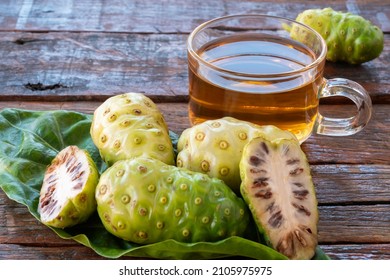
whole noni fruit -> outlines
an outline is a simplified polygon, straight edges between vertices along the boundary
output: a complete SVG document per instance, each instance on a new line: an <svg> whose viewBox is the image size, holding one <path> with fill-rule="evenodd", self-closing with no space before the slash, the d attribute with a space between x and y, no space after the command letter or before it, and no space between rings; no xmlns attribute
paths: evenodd
<svg viewBox="0 0 390 280"><path fill-rule="evenodd" d="M207 174L211 177L215 177L222 180L238 194L241 181L239 171L239 164L245 144L253 138L258 136L262 136L270 140L282 138L285 139L292 139L298 142L297 138L290 132L282 130L272 125L262 126L230 117L226 117L219 119L206 121L185 130L181 135L178 142L178 147L177 166L189 169L190 170Z"/></svg>
<svg viewBox="0 0 390 280"><path fill-rule="evenodd" d="M166 123L162 114L154 102L143 94L130 92L109 98L95 110L90 132L93 141L98 148L103 159L109 166L117 161L131 158L139 156L146 156L158 159L168 164L174 164L174 152L172 143Z"/></svg>

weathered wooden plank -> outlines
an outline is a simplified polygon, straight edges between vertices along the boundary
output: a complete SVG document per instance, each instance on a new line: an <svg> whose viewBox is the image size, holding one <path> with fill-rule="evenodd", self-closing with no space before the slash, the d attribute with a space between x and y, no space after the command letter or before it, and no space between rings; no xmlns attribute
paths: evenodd
<svg viewBox="0 0 390 280"><path fill-rule="evenodd" d="M335 206L320 206L319 209L320 213L319 224L319 241L322 243L330 243L334 244L341 243L363 243L390 243L390 215L388 214L390 210L390 204L379 204L375 205L357 205Z"/></svg>
<svg viewBox="0 0 390 280"><path fill-rule="evenodd" d="M331 259L340 260L366 260L370 259L375 260L390 260L390 244L340 244L338 245L322 245L320 246L323 250Z"/></svg>
<svg viewBox="0 0 390 280"><path fill-rule="evenodd" d="M187 91L187 71L185 49L185 35L158 35L79 33L41 33L37 34L13 33L5 33L0 42L0 55L3 59L0 63L0 80L4 86L0 92L0 99L5 100L28 100L35 99L47 101L60 100L101 100L112 94L125 91L131 91L144 92L151 95L162 96L169 100L174 101L186 99Z"/></svg>
<svg viewBox="0 0 390 280"><path fill-rule="evenodd" d="M67 245L62 244L59 246L51 247L47 247L43 245L39 245L33 246L22 244L0 244L0 260L102 260L106 259L97 254L91 249L82 245L78 245L74 243ZM126 259L125 257L120 259Z"/></svg>
<svg viewBox="0 0 390 280"><path fill-rule="evenodd" d="M363 16L378 25L386 32L390 31L390 9L385 1L340 1L313 1L309 2L300 0L288 1L265 1L247 0L243 1L229 0L213 0L206 3L201 0L188 1L184 0L170 1L166 0L160 1L133 1L119 0L105 1L85 0L81 1L71 0L55 2L46 0L36 1L25 0L13 1L9 0L0 2L0 30L26 30L43 31L54 30L127 32L158 33L188 33L197 25L207 20L224 15L243 13L260 13L294 18L302 11L309 8L322 8L330 6L336 10L348 11Z"/></svg>
<svg viewBox="0 0 390 280"><path fill-rule="evenodd" d="M352 206L320 206L319 235L319 241L320 245L337 245L360 244L363 248L368 244L390 244L390 219L388 213L390 209L390 205L380 205L360 206L354 205ZM75 241L62 239L49 229L34 219L27 211L25 207L16 206L5 210L6 213L3 217L3 210L0 212L3 219L13 217L10 221L5 222L2 219L0 230L0 244L7 245L15 244L22 245L27 247L31 246L38 247L42 246L59 247L68 247L77 244ZM382 247L378 245L378 251ZM6 205L12 204L13 202Z"/></svg>
<svg viewBox="0 0 390 280"><path fill-rule="evenodd" d="M390 165L390 116L389 118L390 105L375 105L372 119L364 130L353 136L341 137L334 137L313 135L301 146L306 153L310 163L314 165L321 164L381 164ZM0 108L20 108L38 110L65 109L91 113L102 103L98 102L50 102L46 103L34 102L0 102ZM157 103L160 109L163 113L168 123L169 129L179 134L186 128L190 126L187 114L187 103ZM349 115L354 111L355 106L339 105L323 105L321 108L322 113L328 115L337 116L341 113Z"/></svg>
<svg viewBox="0 0 390 280"><path fill-rule="evenodd" d="M82 246L50 247L35 247L13 244L0 244L0 260L8 260L12 259L17 260L86 260L84 259L93 260L102 260L106 258L101 257L95 253L89 248ZM388 260L390 257L389 253L390 249L390 245L388 244L373 245L369 244L357 245L351 245L347 244L345 245L322 245L321 247L330 258L336 260ZM128 257L122 257L118 259L131 259Z"/></svg>
<svg viewBox="0 0 390 280"><path fill-rule="evenodd" d="M316 187L316 192L319 204L323 205L346 204L360 204L390 203L390 165L344 165L339 164L335 165L311 165L313 182Z"/></svg>
<svg viewBox="0 0 390 280"><path fill-rule="evenodd" d="M388 215L390 208L390 117L390 78L388 68L390 57L390 6L384 1L297 1L255 1L217 0L206 3L199 0L154 1L96 0L68 0L56 2L44 0L8 0L0 2L0 83L0 108L13 107L29 109L67 109L90 113L107 97L120 92L133 91L143 92L153 98L164 113L171 130L180 133L189 126L186 104L187 98L187 73L185 43L188 33L201 22L221 15L249 12L294 17L304 9L331 6L335 9L348 11L362 15L379 25L385 32L385 50L378 59L360 66L326 63L325 78L342 77L349 78L362 84L370 93L375 104L373 118L364 131L354 136L338 138L314 135L302 145L312 166L313 179L316 186L320 210L319 235L321 247L334 259L390 259L390 220ZM0 259L101 259L93 251L73 241L62 239L34 218L23 205L17 204L0 191ZM321 109L324 114L350 114L354 106L325 105ZM346 102L339 99L323 100L321 104L340 104ZM81 101L64 103L65 100Z"/></svg>
<svg viewBox="0 0 390 280"><path fill-rule="evenodd" d="M0 82L2 86L0 90L0 100L4 101L21 100L60 101L73 100L89 100L100 101L113 94L126 91L134 91L141 92L164 101L173 102L188 100L188 75L186 55L186 35L168 34L149 34L79 33L57 32L43 33L1 32L0 37L0 69ZM369 91L374 103L390 103L390 78L388 68L388 61L390 61L390 33L387 38L385 49L379 58L359 66L353 66L335 63L327 63L324 76L328 78L340 77L352 79L361 84ZM325 103L344 103L343 99L326 98L321 102Z"/></svg>
<svg viewBox="0 0 390 280"><path fill-rule="evenodd" d="M103 260L104 258L99 256L89 248L79 245L73 243L66 246L55 246L51 247L41 246L34 246L14 244L0 244L0 260L8 260L12 259L17 260L86 260ZM359 245L349 244L343 244L341 245L320 245L321 249L332 259L337 260L386 260L390 259L390 244L363 244ZM129 259L129 257L122 257L119 259Z"/></svg>
<svg viewBox="0 0 390 280"><path fill-rule="evenodd" d="M367 126L363 130L352 136L340 137L334 137L318 135L314 135L305 142L302 146L303 150L307 152L309 160L312 164L333 163L368 164L390 164L390 131L386 128L390 123L390 118L388 112L387 105L376 105L373 109L373 114L371 119ZM343 117L348 116L352 116L351 112L353 112L354 106L350 107L342 105L325 105L320 108L323 114L329 116L338 116L338 113L343 113Z"/></svg>

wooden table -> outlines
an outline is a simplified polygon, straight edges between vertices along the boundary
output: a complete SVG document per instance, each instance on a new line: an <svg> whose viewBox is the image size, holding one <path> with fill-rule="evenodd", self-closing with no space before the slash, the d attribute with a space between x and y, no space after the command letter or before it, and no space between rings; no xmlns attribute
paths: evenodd
<svg viewBox="0 0 390 280"><path fill-rule="evenodd" d="M164 114L171 130L177 133L188 127L187 106L188 99L186 53L185 42L190 31L200 23L219 16L237 13L262 13L293 18L301 11L308 8L324 8L331 4L333 9L353 12L362 15L380 27L385 32L385 49L379 58L359 66L354 66L338 63L327 63L325 73L326 78L342 77L354 80L362 84L370 93L374 106L373 117L365 130L354 136L339 138L314 135L302 145L311 165L319 202L319 241L321 248L333 259L390 259L390 36L390 6L388 1L302 1L209 0L136 1L116 0L107 1L77 0L58 1L38 0L19 0L15 1L0 1L0 108L19 108L40 110L65 109L91 113L108 97L119 93L132 91L145 93L155 101ZM0 190L0 259L100 259L93 251L75 242L62 239L31 216L26 207L11 200ZM341 99L321 100L321 111L340 114L354 110L354 106Z"/></svg>

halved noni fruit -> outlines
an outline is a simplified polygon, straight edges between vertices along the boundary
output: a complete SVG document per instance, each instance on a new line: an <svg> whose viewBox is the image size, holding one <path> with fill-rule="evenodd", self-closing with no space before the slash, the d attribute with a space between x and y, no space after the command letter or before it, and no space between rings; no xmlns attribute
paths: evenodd
<svg viewBox="0 0 390 280"><path fill-rule="evenodd" d="M96 209L95 189L98 182L99 174L96 165L86 150L79 149L77 146L68 146L59 152L48 167L46 171L40 193L38 208L40 215L41 222L47 225L59 228L70 227L85 221Z"/></svg>
<svg viewBox="0 0 390 280"><path fill-rule="evenodd" d="M240 175L242 179L240 190L243 197L250 209L259 230L263 235L268 244L281 253L292 259L310 259L314 256L317 243L317 234L318 212L316 196L309 165L305 155L296 141L282 139L274 141L269 141L260 137L253 139L245 146L240 164Z"/></svg>

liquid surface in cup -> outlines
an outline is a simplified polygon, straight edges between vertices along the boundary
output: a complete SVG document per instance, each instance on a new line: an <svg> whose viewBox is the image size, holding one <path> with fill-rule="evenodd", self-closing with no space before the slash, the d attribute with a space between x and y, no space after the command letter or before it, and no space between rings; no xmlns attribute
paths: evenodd
<svg viewBox="0 0 390 280"><path fill-rule="evenodd" d="M197 63L189 55L189 87L190 91L189 114L191 123L196 124L209 119L214 119L229 116L263 125L270 124L289 130L295 133L299 140L303 141L310 136L317 114L319 101L317 96L319 87L322 80L322 74L316 69L299 74L292 77L273 79L263 79L247 77L251 75L262 74L278 74L298 70L311 63L316 59L313 52L303 45L289 39L263 34L246 34L226 37L222 39L213 41L199 49L198 55L206 61L219 68L234 72L246 73L239 78L234 75L218 72L201 63Z"/></svg>

